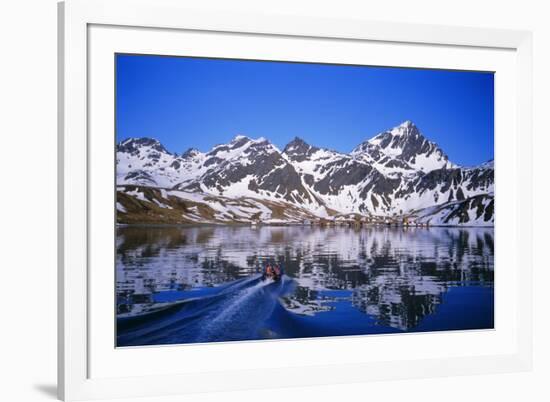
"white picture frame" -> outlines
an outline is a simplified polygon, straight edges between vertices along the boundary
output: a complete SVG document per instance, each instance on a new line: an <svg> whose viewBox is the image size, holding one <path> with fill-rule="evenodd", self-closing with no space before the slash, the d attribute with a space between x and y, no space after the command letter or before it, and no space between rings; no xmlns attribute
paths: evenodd
<svg viewBox="0 0 550 402"><path fill-rule="evenodd" d="M532 219L531 147L532 36L530 32L473 28L374 22L359 20L327 20L297 16L241 14L185 8L185 4L176 0L70 0L59 4L59 249L58 390L60 398L66 400L155 396L184 393L271 387L274 375L279 386L293 386L423 377L530 370L532 358L531 323ZM97 191L93 190L93 175L102 174L96 145L97 129L102 124L90 118L92 106L96 104L96 78L108 75L92 75L98 46L106 52L116 52L119 44L131 39L121 35L109 45L92 38L91 32L98 27L107 29L99 38L111 29L146 30L140 40L141 46L149 46L149 51L171 52L168 39L160 49L158 35L173 36L182 33L265 38L274 43L281 38L290 41L329 41L336 51L340 44L374 44L380 48L394 46L457 50L455 57L472 52L491 65L492 51L505 80L500 94L496 91L497 113L513 125L507 128L497 121L495 133L497 174L497 193L506 195L495 213L509 216L508 230L500 237L497 229L497 245L511 253L509 258L497 256L497 280L508 285L496 289L497 313L499 309L499 298L509 300L505 310L513 317L491 333L462 333L410 336L400 347L406 349L407 343L430 344L439 339L443 349L445 342L464 342L463 348L448 356L420 352L405 358L367 359L358 354L353 359L344 353L330 360L314 359L316 349L329 344L333 348L365 347L365 342L396 345L403 336L337 338L312 341L241 343L234 345L220 344L204 349L197 345L166 348L148 348L146 352L130 349L124 351L125 366L116 362L107 346L95 339L115 336L105 326L97 324L97 312L101 310L94 292L103 292L102 285L90 268L93 261L110 256L89 247L94 238L108 237L109 225L90 224L90 213L97 203ZM253 367L245 358L233 369L226 365L217 365L207 357L213 353L280 354L302 349L302 356L286 365L275 362ZM125 370L137 359L143 363L162 361L164 355L181 353L204 363L200 370L177 373L170 366L163 371L135 372ZM420 67L437 67L419 53L408 62ZM470 347L480 340L502 346L486 352ZM514 94L505 104L499 100L507 88ZM455 68L476 67L471 57ZM454 67L451 57L445 66ZM506 162L499 164L499 153ZM165 350L156 355L155 349Z"/></svg>

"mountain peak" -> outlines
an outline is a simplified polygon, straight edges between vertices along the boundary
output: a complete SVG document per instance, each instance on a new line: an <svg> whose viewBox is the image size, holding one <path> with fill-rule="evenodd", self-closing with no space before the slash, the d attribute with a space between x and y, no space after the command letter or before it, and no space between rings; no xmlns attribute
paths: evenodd
<svg viewBox="0 0 550 402"><path fill-rule="evenodd" d="M365 158L370 161L381 164L385 167L390 167L394 170L397 168L403 170L421 170L425 172L445 167L451 167L456 166L449 162L447 157L437 144L429 140L423 136L417 126L411 120L406 120L399 125L380 133L374 137L358 145L352 152L352 154Z"/></svg>
<svg viewBox="0 0 550 402"><path fill-rule="evenodd" d="M186 158L194 157L195 156L201 153L200 152L198 149L194 148L189 148L183 153L182 153L181 157L185 159Z"/></svg>
<svg viewBox="0 0 550 402"><path fill-rule="evenodd" d="M292 141L293 142L298 142L305 143L305 141L301 138L297 136L295 136Z"/></svg>
<svg viewBox="0 0 550 402"><path fill-rule="evenodd" d="M154 145L159 144L161 143L156 139L149 137L131 137L119 142L118 146L119 145L124 146L131 144L135 144L145 146L150 146Z"/></svg>
<svg viewBox="0 0 550 402"><path fill-rule="evenodd" d="M389 146L393 148L400 147L404 147L407 143L414 142L422 142L427 140L420 132L417 126L411 120L407 120L399 125L380 133L366 142L372 146L380 146L381 148L385 148ZM366 144L364 143L360 145Z"/></svg>
<svg viewBox="0 0 550 402"><path fill-rule="evenodd" d="M249 140L251 139L247 136L241 134L237 134L231 141L232 142L236 142L244 140Z"/></svg>
<svg viewBox="0 0 550 402"><path fill-rule="evenodd" d="M230 144L234 145L241 146L250 142L255 143L261 143L268 142L268 140L264 137L259 137L255 139L249 137L244 135L239 134L234 137L230 142Z"/></svg>
<svg viewBox="0 0 550 402"><path fill-rule="evenodd" d="M418 128L412 121L408 120L405 121L399 125L391 129L389 132L390 133L395 136L411 136L415 137L422 136ZM388 132L383 133L384 134Z"/></svg>
<svg viewBox="0 0 550 402"><path fill-rule="evenodd" d="M358 145L351 153L361 153L373 148L381 148L383 149L389 146L395 148L398 144L403 146L405 142L408 142L412 140L421 141L426 140L420 132L417 126L410 120L405 120L405 121L389 130L384 131Z"/></svg>
<svg viewBox="0 0 550 402"><path fill-rule="evenodd" d="M405 121L401 123L398 127L410 128L411 127L416 127L414 123L410 120L405 120Z"/></svg>
<svg viewBox="0 0 550 402"><path fill-rule="evenodd" d="M128 138L122 141L117 144L117 152L127 152L129 153L137 151L141 148L148 147L156 151L169 154L165 147L157 140L153 138L147 137L138 137L134 138Z"/></svg>
<svg viewBox="0 0 550 402"><path fill-rule="evenodd" d="M286 145L283 151L283 153L287 155L291 160L296 161L301 161L305 160L307 156L312 154L318 150L319 148L311 146L302 139L296 135L293 140Z"/></svg>
<svg viewBox="0 0 550 402"><path fill-rule="evenodd" d="M297 136L295 136L292 141L291 141L285 146L285 150L288 148L298 147L302 147L304 146L309 147L309 144L306 142L301 138Z"/></svg>
<svg viewBox="0 0 550 402"><path fill-rule="evenodd" d="M494 169L494 160L493 158L477 166L478 168L487 169Z"/></svg>

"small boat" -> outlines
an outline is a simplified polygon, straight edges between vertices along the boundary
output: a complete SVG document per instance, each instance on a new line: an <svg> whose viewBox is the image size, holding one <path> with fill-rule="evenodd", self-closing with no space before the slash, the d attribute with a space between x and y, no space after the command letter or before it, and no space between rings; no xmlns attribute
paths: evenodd
<svg viewBox="0 0 550 402"><path fill-rule="evenodd" d="M272 279L274 281L280 281L283 275L283 271L282 267L277 264L267 264L264 268L262 274L262 280Z"/></svg>

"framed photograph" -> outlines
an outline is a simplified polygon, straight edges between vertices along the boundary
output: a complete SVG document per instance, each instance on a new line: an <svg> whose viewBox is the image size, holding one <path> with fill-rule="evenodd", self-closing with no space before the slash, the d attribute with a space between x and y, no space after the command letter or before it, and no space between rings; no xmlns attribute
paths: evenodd
<svg viewBox="0 0 550 402"><path fill-rule="evenodd" d="M248 15L185 9L179 1L72 0L59 4L59 396L64 400L164 395L182 393L528 370L531 366L531 34L527 32L269 15Z"/></svg>

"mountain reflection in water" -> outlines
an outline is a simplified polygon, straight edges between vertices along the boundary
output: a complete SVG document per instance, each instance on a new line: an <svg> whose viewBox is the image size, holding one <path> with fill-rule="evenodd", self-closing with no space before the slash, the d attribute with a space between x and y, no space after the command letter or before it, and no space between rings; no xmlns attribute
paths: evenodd
<svg viewBox="0 0 550 402"><path fill-rule="evenodd" d="M164 227L127 226L117 228L116 290L117 294L117 346L260 339L350 335L412 331L425 331L493 328L494 234L493 228L397 228L375 227L358 229L339 227L322 228L305 226L265 227L255 228L240 226ZM286 273L282 283L261 281L259 274L267 262L281 264Z"/></svg>

